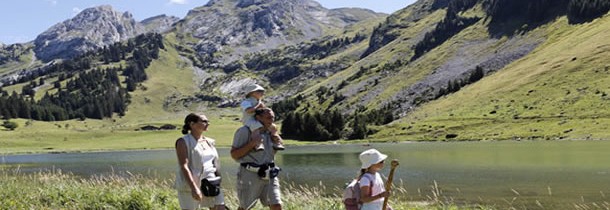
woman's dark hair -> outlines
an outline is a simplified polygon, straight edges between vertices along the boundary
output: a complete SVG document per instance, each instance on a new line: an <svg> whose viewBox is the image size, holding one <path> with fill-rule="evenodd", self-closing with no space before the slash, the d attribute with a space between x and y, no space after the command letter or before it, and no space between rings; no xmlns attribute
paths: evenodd
<svg viewBox="0 0 610 210"><path fill-rule="evenodd" d="M198 114L193 113L189 113L185 118L184 123L182 130L182 134L186 134L191 130L190 123L193 122L197 122L202 119L201 118Z"/></svg>

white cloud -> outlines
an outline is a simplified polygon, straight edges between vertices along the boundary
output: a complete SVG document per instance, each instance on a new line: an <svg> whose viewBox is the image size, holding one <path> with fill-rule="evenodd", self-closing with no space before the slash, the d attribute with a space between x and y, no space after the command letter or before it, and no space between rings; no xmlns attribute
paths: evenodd
<svg viewBox="0 0 610 210"><path fill-rule="evenodd" d="M188 0L169 0L169 2L167 3L172 4L188 4Z"/></svg>

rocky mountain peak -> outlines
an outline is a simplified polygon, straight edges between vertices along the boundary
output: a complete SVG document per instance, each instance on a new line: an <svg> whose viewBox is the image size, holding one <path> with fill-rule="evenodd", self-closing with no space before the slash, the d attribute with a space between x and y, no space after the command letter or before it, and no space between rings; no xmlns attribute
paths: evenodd
<svg viewBox="0 0 610 210"><path fill-rule="evenodd" d="M168 31L172 29L172 25L180 20L180 18L173 16L168 16L164 14L162 15L154 16L141 21L140 23L145 27L147 33L148 32L163 33Z"/></svg>
<svg viewBox="0 0 610 210"><path fill-rule="evenodd" d="M122 12L115 11L110 5L104 5L83 10L73 18L57 24L53 26L38 36L34 41L36 54L38 58L44 61L60 58L69 58L77 55L112 43L130 38L144 32L144 27L134 20L132 14L128 12Z"/></svg>
<svg viewBox="0 0 610 210"><path fill-rule="evenodd" d="M190 34L200 41L196 43L191 43L199 54L205 57L212 57L215 61L224 63L232 61L241 56L251 52L274 48L283 45L288 45L323 36L326 30L340 29L352 23L352 20L340 18L341 11L332 11L325 8L315 1L309 0L211 0L204 6L193 9L187 15L180 29L183 34ZM380 14L371 11L371 15L366 18L379 17ZM361 15L352 17L365 17ZM364 20L355 18L359 21Z"/></svg>

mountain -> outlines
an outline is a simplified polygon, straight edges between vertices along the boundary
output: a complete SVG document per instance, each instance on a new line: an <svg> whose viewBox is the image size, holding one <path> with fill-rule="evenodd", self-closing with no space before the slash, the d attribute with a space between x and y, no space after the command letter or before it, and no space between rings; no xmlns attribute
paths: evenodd
<svg viewBox="0 0 610 210"><path fill-rule="evenodd" d="M28 92L25 98L58 97L48 101L62 101L54 92L67 89L66 78L87 69L109 68L121 77L108 76L115 85L125 86L129 93L118 98L119 117L113 117L120 126L131 123L168 121L189 110L215 110L235 106L242 95L241 86L257 82L268 90L264 101L273 107L282 123L282 132L287 138L314 140L373 138L391 140L572 139L610 139L606 131L610 126L608 65L610 29L609 2L601 0L586 1L576 0L421 0L388 16L361 9L348 8L328 10L311 0L212 0L205 5L194 9L183 19L170 25L171 18L150 19L147 23L161 22L172 26L162 35L148 35L113 44L106 49L93 51L92 55L52 64L54 70L31 75L20 84L3 87L3 90ZM33 55L26 44L18 58L7 62L28 70L25 59ZM58 103L51 112L66 106ZM55 86L45 85L48 79Z"/></svg>
<svg viewBox="0 0 610 210"><path fill-rule="evenodd" d="M301 103L295 110L327 110L338 109L350 114L353 123L352 132L361 131L359 138L375 133L374 138L423 140L524 139L609 139L608 135L602 131L608 128L610 112L603 108L610 104L607 99L608 77L602 76L608 67L601 58L609 53L606 49L608 32L608 4L603 1L590 2L578 1L514 1L493 0L489 1L454 1L423 11L417 8L425 2L436 4L441 1L421 1L388 17L385 23L376 28L370 41L371 45L362 59L343 71L339 72L301 92ZM390 123L396 118L400 119L386 126L376 126ZM415 19L413 14L423 14ZM593 17L587 14L600 14Z"/></svg>
<svg viewBox="0 0 610 210"><path fill-rule="evenodd" d="M85 9L73 18L57 24L53 26L39 35L34 39L36 57L44 61L49 61L58 58L70 58L88 51L110 44L133 37L144 32L144 28L137 22L133 19L132 15L128 12L121 13L116 11L109 5Z"/></svg>
<svg viewBox="0 0 610 210"><path fill-rule="evenodd" d="M186 40L186 44L193 47L206 63L218 63L225 64L235 60L246 54L262 50L275 48L284 45L291 45L319 37L330 31L339 30L348 25L370 18L383 16L370 10L356 9L330 10L322 7L319 3L309 0L292 0L288 1L270 0L211 0L204 6L193 9L187 15L177 26L179 33L191 35L194 40Z"/></svg>
<svg viewBox="0 0 610 210"><path fill-rule="evenodd" d="M151 17L143 20L140 22L144 27L146 32L160 33L164 33L172 29L173 24L179 21L181 19L180 18L172 16L163 15L159 15L157 16Z"/></svg>

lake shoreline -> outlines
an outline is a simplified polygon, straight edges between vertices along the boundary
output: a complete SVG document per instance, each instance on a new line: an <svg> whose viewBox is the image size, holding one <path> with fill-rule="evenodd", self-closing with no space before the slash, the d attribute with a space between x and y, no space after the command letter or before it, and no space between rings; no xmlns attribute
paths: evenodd
<svg viewBox="0 0 610 210"><path fill-rule="evenodd" d="M354 145L369 146L375 144L400 144L423 143L423 144L430 143L466 143L479 142L483 143L498 142L545 142L549 140L546 140L518 139L520 140L463 140L455 141L449 140L429 141L423 140L419 141L407 140L403 141L377 140L372 141L368 140L355 140L347 141L343 140L343 142L335 141L317 142L313 141L305 142L301 141L300 144L285 144L289 147L317 146L322 145ZM90 153L113 152L136 151L153 151L168 150L175 149L172 147L159 147L155 148L137 148L113 149L69 150L55 150L51 151L15 152L0 153L0 156L17 155L49 154L59 154L82 153ZM610 141L603 139L562 139L558 140L550 140L559 142L566 141ZM228 146L217 146L217 148L231 148Z"/></svg>

